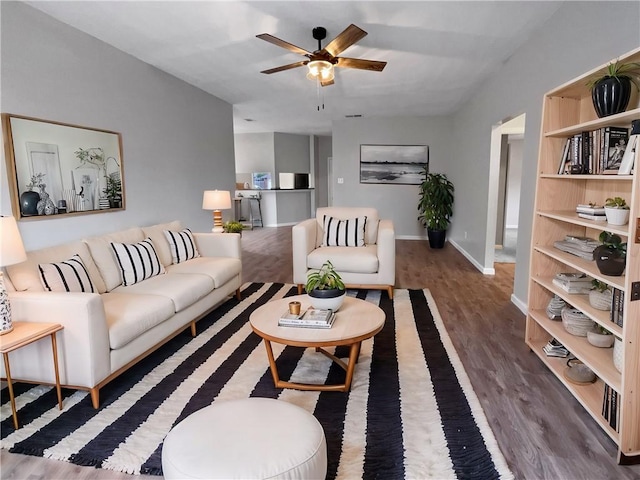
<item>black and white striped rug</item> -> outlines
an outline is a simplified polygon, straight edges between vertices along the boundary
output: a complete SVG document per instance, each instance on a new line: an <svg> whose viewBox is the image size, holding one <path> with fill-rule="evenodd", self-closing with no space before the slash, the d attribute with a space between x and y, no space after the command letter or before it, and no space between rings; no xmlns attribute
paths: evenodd
<svg viewBox="0 0 640 480"><path fill-rule="evenodd" d="M428 290L396 290L393 301L379 291L349 291L350 295L378 304L387 317L384 329L375 337L364 342L350 392L308 392L274 388L262 339L252 332L248 320L252 311L270 300L297 293L293 285L252 283L244 285L242 302L231 298L199 323L195 339L186 331L100 390L101 409L93 410L88 393L64 389L64 409L59 412L53 387L15 384L21 429L14 431L6 387L2 391L1 423L2 449L128 473L161 475L161 442L173 425L195 411L214 402L253 396L276 398L301 406L314 414L324 427L328 450L328 478L440 479L447 478L513 479ZM340 383L345 372L316 351L273 344L281 378L300 381ZM348 349L337 348L337 357L348 357Z"/></svg>

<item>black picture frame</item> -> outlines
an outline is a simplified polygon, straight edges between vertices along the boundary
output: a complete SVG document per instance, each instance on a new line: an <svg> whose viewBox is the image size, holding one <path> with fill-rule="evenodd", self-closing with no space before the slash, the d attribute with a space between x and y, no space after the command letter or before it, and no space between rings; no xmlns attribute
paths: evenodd
<svg viewBox="0 0 640 480"><path fill-rule="evenodd" d="M429 145L390 145L360 144L360 184L417 185L421 184L424 178L425 166L428 172L429 158Z"/></svg>

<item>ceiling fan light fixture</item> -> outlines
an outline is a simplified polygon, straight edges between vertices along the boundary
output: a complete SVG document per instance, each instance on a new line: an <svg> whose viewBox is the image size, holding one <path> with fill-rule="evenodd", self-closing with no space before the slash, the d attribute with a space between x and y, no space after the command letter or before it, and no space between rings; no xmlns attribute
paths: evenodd
<svg viewBox="0 0 640 480"><path fill-rule="evenodd" d="M324 60L314 60L307 63L308 71L307 78L313 80L318 79L322 81L330 81L334 79L334 70L333 65L331 62Z"/></svg>

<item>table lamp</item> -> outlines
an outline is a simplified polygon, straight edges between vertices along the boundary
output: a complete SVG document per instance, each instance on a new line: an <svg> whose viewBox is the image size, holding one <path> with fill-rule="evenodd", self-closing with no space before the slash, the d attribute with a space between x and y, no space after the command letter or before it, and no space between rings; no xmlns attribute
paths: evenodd
<svg viewBox="0 0 640 480"><path fill-rule="evenodd" d="M231 208L231 200L229 191L211 190L204 192L202 208L206 210L213 210L214 227L213 227L212 232L217 233L223 232L223 227L221 210Z"/></svg>
<svg viewBox="0 0 640 480"><path fill-rule="evenodd" d="M15 219L11 216L2 216L0 219L0 319L1 323L0 330L0 335L8 333L13 330L11 315L11 308L7 292L4 283L2 267L26 261L27 257Z"/></svg>

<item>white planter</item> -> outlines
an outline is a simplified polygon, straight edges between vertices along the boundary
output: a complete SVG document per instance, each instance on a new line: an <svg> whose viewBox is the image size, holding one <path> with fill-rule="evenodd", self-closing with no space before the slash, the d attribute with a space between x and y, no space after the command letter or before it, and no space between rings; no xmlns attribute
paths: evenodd
<svg viewBox="0 0 640 480"><path fill-rule="evenodd" d="M587 339L590 344L600 348L609 348L613 345L615 337L610 334L605 335L605 334L598 333L594 331L587 332Z"/></svg>
<svg viewBox="0 0 640 480"><path fill-rule="evenodd" d="M308 295L311 304L313 308L326 310L330 309L336 312L342 305L346 296L346 290L342 295L335 297L325 298L321 298Z"/></svg>
<svg viewBox="0 0 640 480"><path fill-rule="evenodd" d="M622 340L616 337L614 342L613 353L613 362L615 367L618 371L622 373L623 357L623 345Z"/></svg>
<svg viewBox="0 0 640 480"><path fill-rule="evenodd" d="M628 223L630 210L626 209L611 207L605 207L605 212L608 223L612 225L625 225Z"/></svg>
<svg viewBox="0 0 640 480"><path fill-rule="evenodd" d="M612 291L608 289L603 292L596 290L591 290L589 293L589 301L590 305L599 310L607 311L611 311L612 301Z"/></svg>

